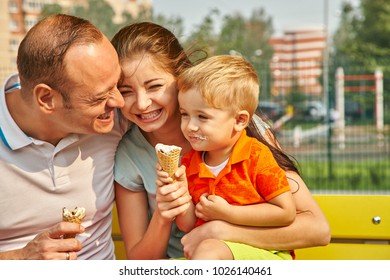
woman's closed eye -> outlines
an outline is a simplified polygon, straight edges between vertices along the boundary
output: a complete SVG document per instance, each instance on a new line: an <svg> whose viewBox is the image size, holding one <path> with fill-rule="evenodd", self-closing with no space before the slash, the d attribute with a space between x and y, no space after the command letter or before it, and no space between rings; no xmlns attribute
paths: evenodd
<svg viewBox="0 0 390 280"><path fill-rule="evenodd" d="M147 91L151 92L160 90L164 85L162 84L152 84L154 85L150 85L147 90Z"/></svg>
<svg viewBox="0 0 390 280"><path fill-rule="evenodd" d="M132 94L134 94L134 92L131 87L126 86L122 86L118 85L118 89L122 96L126 96Z"/></svg>
<svg viewBox="0 0 390 280"><path fill-rule="evenodd" d="M120 91L121 95L124 96L128 96L132 94L134 94L134 92L129 90L130 91Z"/></svg>

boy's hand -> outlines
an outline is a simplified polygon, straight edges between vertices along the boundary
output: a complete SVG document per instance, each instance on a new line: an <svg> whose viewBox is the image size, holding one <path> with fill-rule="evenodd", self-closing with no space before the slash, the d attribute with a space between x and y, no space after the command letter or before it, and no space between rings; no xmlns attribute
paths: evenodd
<svg viewBox="0 0 390 280"><path fill-rule="evenodd" d="M228 213L230 205L226 200L219 196L215 195L209 195L205 193L201 195L201 196L197 205L196 204L195 213L197 217L205 221L216 220L224 220L224 218Z"/></svg>

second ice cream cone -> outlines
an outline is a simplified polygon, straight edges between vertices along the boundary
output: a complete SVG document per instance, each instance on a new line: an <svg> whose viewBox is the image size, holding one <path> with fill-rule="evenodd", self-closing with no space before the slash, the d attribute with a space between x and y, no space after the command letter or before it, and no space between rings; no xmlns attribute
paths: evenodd
<svg viewBox="0 0 390 280"><path fill-rule="evenodd" d="M76 223L81 224L82 221L86 214L85 213L85 208L80 207L76 207L73 211L68 210L66 207L63 207L62 212L62 220L66 222ZM66 234L64 236L65 240L67 238L74 238L75 236L76 235Z"/></svg>

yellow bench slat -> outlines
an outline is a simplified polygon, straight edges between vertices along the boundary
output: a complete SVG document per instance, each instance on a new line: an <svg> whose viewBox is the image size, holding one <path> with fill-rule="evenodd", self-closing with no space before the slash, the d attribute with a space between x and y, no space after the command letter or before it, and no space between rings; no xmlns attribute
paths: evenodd
<svg viewBox="0 0 390 280"><path fill-rule="evenodd" d="M390 260L390 245L364 244L346 244L332 243L328 245L323 247L317 247L295 250L296 258L298 260Z"/></svg>
<svg viewBox="0 0 390 280"><path fill-rule="evenodd" d="M332 238L359 239L373 239L390 240L390 196L382 195L314 195L315 198L327 218L331 228ZM375 216L379 216L381 220L380 224L375 224L371 221Z"/></svg>

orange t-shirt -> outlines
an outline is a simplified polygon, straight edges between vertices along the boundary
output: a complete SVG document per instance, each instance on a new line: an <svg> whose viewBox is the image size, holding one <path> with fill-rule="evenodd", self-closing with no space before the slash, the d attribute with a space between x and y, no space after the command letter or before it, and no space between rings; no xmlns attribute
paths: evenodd
<svg viewBox="0 0 390 280"><path fill-rule="evenodd" d="M247 136L244 130L233 149L227 164L216 177L213 174L207 167L202 159L202 152L191 150L183 156L181 163L185 165L188 183L189 192L192 197L194 204L197 204L201 195L205 193L217 195L225 199L229 203L233 205L246 205L262 203L290 190L289 185L284 170L280 168L274 158L272 153L269 148L254 138ZM198 219L196 226L202 225L203 221Z"/></svg>

